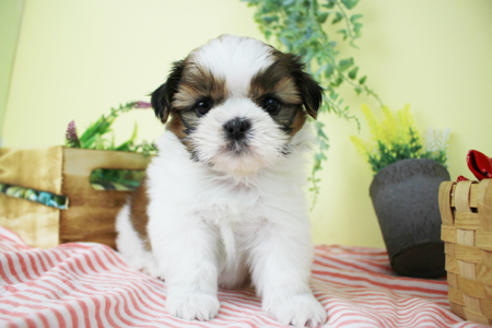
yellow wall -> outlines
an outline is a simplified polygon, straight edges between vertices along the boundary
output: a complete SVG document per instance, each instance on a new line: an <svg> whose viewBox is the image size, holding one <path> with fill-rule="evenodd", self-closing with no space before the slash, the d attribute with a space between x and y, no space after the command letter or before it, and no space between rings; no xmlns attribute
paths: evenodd
<svg viewBox="0 0 492 328"><path fill-rule="evenodd" d="M23 0L2 0L0 3L0 80L0 147L2 144L2 130L4 114L6 110L7 100L11 77L12 68L14 60L18 34L21 20Z"/></svg>
<svg viewBox="0 0 492 328"><path fill-rule="evenodd" d="M67 121L75 119L79 127L84 127L110 107L127 100L142 99L164 80L172 62L185 56L189 50L222 33L231 33L262 38L252 18L253 10L238 0L124 1L26 0L2 134L6 146L28 147L61 144ZM474 147L492 155L490 92L492 88L492 2L486 0L394 1L372 0L360 2L358 9L365 15L363 37L358 44L361 50L349 50L369 77L368 82L391 108L395 108L409 102L420 128L450 128L452 132L449 167L452 177L467 172L464 159L467 150ZM372 176L368 166L349 143L349 136L356 133L355 125L332 116L324 116L331 142L329 162L322 174L323 185L318 204L312 215L315 242L376 246L383 245L376 219L368 195L368 189ZM139 136L150 140L163 131L152 112L148 111L131 115L118 123L117 132L121 139L131 133L133 119L139 118ZM364 97L356 97L349 94L348 98L356 113L360 114L359 103L369 101ZM362 124L362 135L367 136L366 126Z"/></svg>

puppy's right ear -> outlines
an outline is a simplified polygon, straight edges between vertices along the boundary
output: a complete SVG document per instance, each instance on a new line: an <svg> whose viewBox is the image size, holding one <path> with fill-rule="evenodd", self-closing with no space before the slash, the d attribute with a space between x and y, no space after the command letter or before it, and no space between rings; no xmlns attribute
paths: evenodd
<svg viewBox="0 0 492 328"><path fill-rule="evenodd" d="M174 63L170 74L166 82L156 89L151 95L151 103L156 115L164 124L167 120L171 109L173 97L177 91L179 83L180 83L184 68L184 61L182 60Z"/></svg>

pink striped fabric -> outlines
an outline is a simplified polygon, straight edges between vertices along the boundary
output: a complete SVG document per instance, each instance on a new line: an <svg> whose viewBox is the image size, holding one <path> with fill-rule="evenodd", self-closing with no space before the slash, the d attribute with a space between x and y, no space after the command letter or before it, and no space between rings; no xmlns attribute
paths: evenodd
<svg viewBox="0 0 492 328"><path fill-rule="evenodd" d="M220 290L219 296L221 307L218 317L208 322L184 321L169 315L165 310L166 288L163 282L136 271L129 269L118 253L105 246L92 243L78 243L66 244L47 250L42 250L28 247L14 234L0 227L0 327L282 327L262 311L260 302L252 289L236 290ZM444 280L436 281L395 277L389 269L387 254L381 250L335 246L316 246L312 277L312 287L316 296L324 306L329 317L324 327L480 327L480 325L464 321L450 311L447 296L447 285Z"/></svg>

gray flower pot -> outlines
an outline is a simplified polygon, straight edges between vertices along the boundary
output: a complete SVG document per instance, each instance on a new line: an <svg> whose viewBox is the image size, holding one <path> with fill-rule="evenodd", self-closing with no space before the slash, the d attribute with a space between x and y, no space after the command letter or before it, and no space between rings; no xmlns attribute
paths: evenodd
<svg viewBox="0 0 492 328"><path fill-rule="evenodd" d="M383 236L393 270L400 275L427 278L439 277L445 275L445 268L444 245L440 238L441 222L438 204L438 193L440 182L451 179L445 167L435 161L427 159L408 159L399 161L384 168L374 178L370 187L370 194Z"/></svg>

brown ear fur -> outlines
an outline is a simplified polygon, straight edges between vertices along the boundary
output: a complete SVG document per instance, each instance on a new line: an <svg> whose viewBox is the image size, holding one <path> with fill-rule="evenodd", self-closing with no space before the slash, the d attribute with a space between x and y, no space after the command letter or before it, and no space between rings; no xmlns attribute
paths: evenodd
<svg viewBox="0 0 492 328"><path fill-rule="evenodd" d="M170 74L166 82L157 88L151 95L151 103L156 115L164 124L167 120L171 109L173 97L176 92L183 73L184 67L185 66L184 61L179 61L174 63Z"/></svg>
<svg viewBox="0 0 492 328"><path fill-rule="evenodd" d="M301 60L301 58L292 54L285 54L281 53L277 55L281 61L287 61L290 73L293 77L296 85L301 95L302 101L307 113L311 116L316 119L318 110L322 101L322 92L323 90L315 80L309 74L304 71L304 65Z"/></svg>

